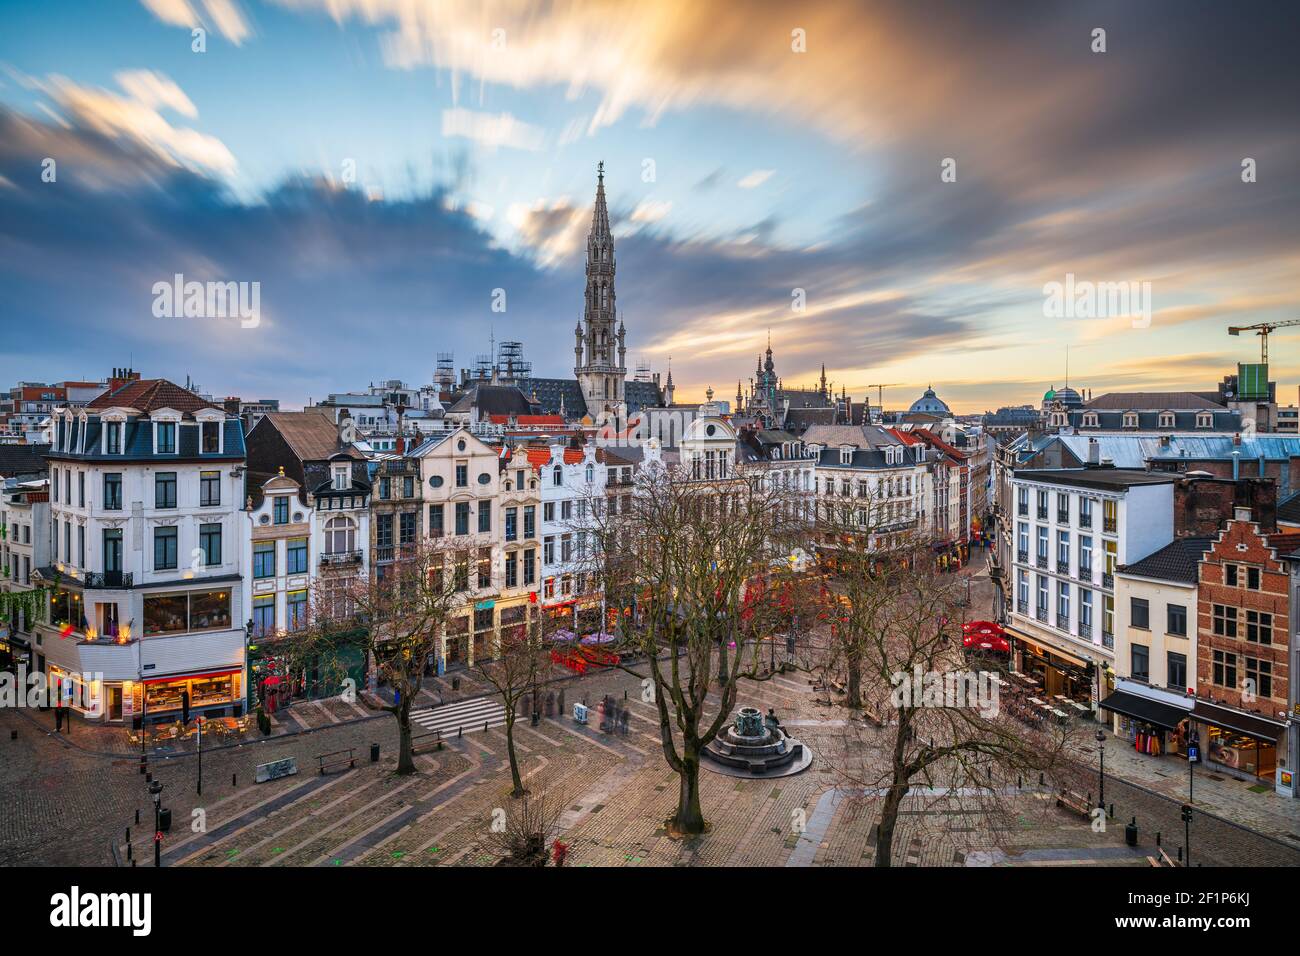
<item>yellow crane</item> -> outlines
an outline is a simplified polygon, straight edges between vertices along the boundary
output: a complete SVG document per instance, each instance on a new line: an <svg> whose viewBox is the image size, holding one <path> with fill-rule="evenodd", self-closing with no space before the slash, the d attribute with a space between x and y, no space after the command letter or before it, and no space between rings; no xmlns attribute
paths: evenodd
<svg viewBox="0 0 1300 956"><path fill-rule="evenodd" d="M1261 339L1261 364L1268 364L1268 335L1276 329L1288 327L1300 326L1300 319L1295 320L1285 320L1277 322L1269 322L1259 323L1247 326L1230 326L1227 333L1236 337L1243 332L1255 332Z"/></svg>
<svg viewBox="0 0 1300 956"><path fill-rule="evenodd" d="M883 387L898 387L903 383L877 383L875 384L870 384L865 387L868 389L873 388L877 388L878 392L878 405L883 413Z"/></svg>

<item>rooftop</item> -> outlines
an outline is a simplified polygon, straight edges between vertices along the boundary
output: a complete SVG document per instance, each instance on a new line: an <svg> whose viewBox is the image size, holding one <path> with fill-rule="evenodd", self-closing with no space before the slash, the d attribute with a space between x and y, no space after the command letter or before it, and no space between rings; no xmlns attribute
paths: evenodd
<svg viewBox="0 0 1300 956"><path fill-rule="evenodd" d="M1209 550L1215 539L1208 536L1197 536L1177 539L1139 561L1116 567L1119 574L1192 585L1198 581L1198 564L1205 552Z"/></svg>
<svg viewBox="0 0 1300 956"><path fill-rule="evenodd" d="M1117 489L1143 485L1172 484L1176 479L1174 475L1154 473L1133 469L1101 468L1081 469L1015 470L1014 477L1018 480L1103 489Z"/></svg>

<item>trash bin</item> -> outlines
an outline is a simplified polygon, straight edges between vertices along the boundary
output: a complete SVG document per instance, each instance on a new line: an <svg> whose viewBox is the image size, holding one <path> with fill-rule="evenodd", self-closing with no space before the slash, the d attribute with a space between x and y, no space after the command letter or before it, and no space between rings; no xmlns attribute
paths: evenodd
<svg viewBox="0 0 1300 956"><path fill-rule="evenodd" d="M172 818L172 811L168 808L161 808L159 812L159 829L163 832L169 832L171 828Z"/></svg>
<svg viewBox="0 0 1300 956"><path fill-rule="evenodd" d="M1138 843L1138 829L1136 825L1136 818L1134 817L1130 823L1125 826L1125 841L1127 846L1132 847L1136 847Z"/></svg>
<svg viewBox="0 0 1300 956"><path fill-rule="evenodd" d="M460 677L453 677L452 682L452 690L459 690L460 686Z"/></svg>
<svg viewBox="0 0 1300 956"><path fill-rule="evenodd" d="M380 744L376 742L372 742L370 746L370 762L378 762L380 758Z"/></svg>

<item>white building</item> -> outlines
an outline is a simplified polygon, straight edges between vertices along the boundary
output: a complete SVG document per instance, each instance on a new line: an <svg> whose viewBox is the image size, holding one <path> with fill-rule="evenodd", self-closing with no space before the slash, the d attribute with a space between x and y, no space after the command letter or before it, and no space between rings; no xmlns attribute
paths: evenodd
<svg viewBox="0 0 1300 956"><path fill-rule="evenodd" d="M589 532L592 519L590 510L605 498L607 468L597 462L597 447L590 439L582 449L553 444L546 450L547 457L540 465L542 514L542 571L541 604L544 611L573 618L580 601L593 599L586 593L585 570L589 565L588 549L596 539Z"/></svg>
<svg viewBox="0 0 1300 956"><path fill-rule="evenodd" d="M1015 598L1009 618L1018 669L1040 680L1048 697L1062 695L1091 706L1108 690L1104 671L1111 670L1116 622L1114 576L1118 565L1136 562L1172 541L1174 476L1104 467L1096 468L1014 472L1011 482L1015 513L1011 516L1015 546L1010 573Z"/></svg>
<svg viewBox="0 0 1300 956"><path fill-rule="evenodd" d="M49 453L51 562L32 577L53 588L47 615L36 627L35 667L65 686L82 684L82 699L103 701L102 719L138 724L143 719L176 720L187 697L192 710L215 716L240 714L244 708L247 607L243 599L246 522L241 518L245 441L240 420L168 380L131 378L80 409L60 409L54 413L54 445Z"/></svg>

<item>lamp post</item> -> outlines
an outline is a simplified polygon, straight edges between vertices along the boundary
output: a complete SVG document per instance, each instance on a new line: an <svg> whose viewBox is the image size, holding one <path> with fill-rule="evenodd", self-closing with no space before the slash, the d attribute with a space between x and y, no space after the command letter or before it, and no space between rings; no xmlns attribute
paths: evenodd
<svg viewBox="0 0 1300 956"><path fill-rule="evenodd" d="M196 717L197 731L197 794L201 796L202 792L202 746L204 718L201 716Z"/></svg>
<svg viewBox="0 0 1300 956"><path fill-rule="evenodd" d="M1099 756L1099 797L1098 808L1104 811L1105 807L1104 794L1104 746L1106 738L1105 732L1099 729L1096 733L1095 737L1098 744Z"/></svg>
<svg viewBox="0 0 1300 956"><path fill-rule="evenodd" d="M1190 824L1192 820L1193 808L1189 805L1182 805L1181 812L1182 819L1185 824L1185 850L1184 863L1185 867L1190 868Z"/></svg>
<svg viewBox="0 0 1300 956"><path fill-rule="evenodd" d="M155 867L161 867L161 841L162 837L160 812L161 806L161 794L163 787L161 781L153 780L148 786L148 791L153 800L155 808L155 831L154 835L155 857Z"/></svg>

